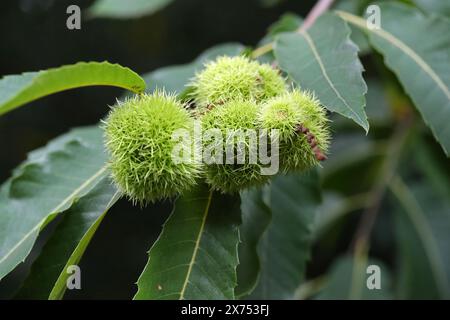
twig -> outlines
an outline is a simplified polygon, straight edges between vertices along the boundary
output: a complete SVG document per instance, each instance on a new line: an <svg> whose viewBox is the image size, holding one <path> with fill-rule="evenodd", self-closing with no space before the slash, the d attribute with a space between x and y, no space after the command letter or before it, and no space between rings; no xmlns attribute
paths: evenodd
<svg viewBox="0 0 450 320"><path fill-rule="evenodd" d="M251 53L251 57L254 59L255 59L273 50L273 42L271 42L267 44L257 48Z"/></svg>
<svg viewBox="0 0 450 320"><path fill-rule="evenodd" d="M309 13L301 26L298 30L298 32L301 32L306 30L316 21L319 16L329 9L332 4L335 0L319 0L314 6Z"/></svg>
<svg viewBox="0 0 450 320"><path fill-rule="evenodd" d="M297 289L295 293L294 298L296 300L304 300L308 299L312 297L322 290L323 288L327 283L328 279L326 279L326 276L319 276L319 277L309 280L301 284Z"/></svg>
<svg viewBox="0 0 450 320"><path fill-rule="evenodd" d="M380 178L372 189L366 209L363 213L351 247L356 254L360 250L364 250L368 249L369 238L377 216L386 190L394 174L399 162L404 144L410 132L411 124L411 119L407 117L394 134L391 142L388 147L385 160L380 174Z"/></svg>
<svg viewBox="0 0 450 320"><path fill-rule="evenodd" d="M327 11L334 1L335 0L318 0L305 19L302 25L298 28L297 32L303 32L307 29L312 26L318 17L326 11ZM274 43L271 42L257 48L252 52L251 57L255 59L273 50Z"/></svg>

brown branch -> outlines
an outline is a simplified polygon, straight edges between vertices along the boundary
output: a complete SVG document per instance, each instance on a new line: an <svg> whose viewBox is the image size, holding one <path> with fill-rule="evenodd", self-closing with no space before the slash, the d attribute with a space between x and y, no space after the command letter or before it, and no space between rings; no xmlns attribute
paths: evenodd
<svg viewBox="0 0 450 320"><path fill-rule="evenodd" d="M379 176L380 177L374 186L370 194L368 203L362 215L352 243L350 248L355 252L368 248L371 232L375 223L382 202L387 188L398 166L400 160L404 145L411 131L411 127L413 123L411 118L407 117L399 126L394 134L388 147L382 169Z"/></svg>
<svg viewBox="0 0 450 320"><path fill-rule="evenodd" d="M334 1L335 0L318 0L314 6L308 14L303 23L296 32L302 32L309 28L316 20L320 15L327 11ZM257 48L252 52L251 57L255 59L273 50L273 41L262 46Z"/></svg>
<svg viewBox="0 0 450 320"><path fill-rule="evenodd" d="M303 23L298 30L298 32L302 32L306 30L313 25L317 18L330 8L331 5L333 4L334 0L319 0L314 6L308 14Z"/></svg>

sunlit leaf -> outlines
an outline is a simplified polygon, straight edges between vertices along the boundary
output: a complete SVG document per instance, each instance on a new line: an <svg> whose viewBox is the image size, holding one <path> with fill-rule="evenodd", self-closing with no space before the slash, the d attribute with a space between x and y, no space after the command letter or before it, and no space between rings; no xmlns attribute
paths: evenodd
<svg viewBox="0 0 450 320"><path fill-rule="evenodd" d="M113 86L127 89L133 92L139 93L145 90L145 82L140 76L131 70L116 64L111 64L107 62L79 62L79 63L36 72L29 72L18 75L10 75L3 77L0 81L0 115L1 115L34 100L51 94L70 89L89 86Z"/></svg>

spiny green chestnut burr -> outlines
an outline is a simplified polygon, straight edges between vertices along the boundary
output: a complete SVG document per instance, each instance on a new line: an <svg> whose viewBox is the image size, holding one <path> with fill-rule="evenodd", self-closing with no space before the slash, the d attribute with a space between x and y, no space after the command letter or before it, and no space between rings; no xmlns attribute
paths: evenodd
<svg viewBox="0 0 450 320"><path fill-rule="evenodd" d="M292 91L268 100L261 108L258 119L261 127L267 129L278 129L279 135L279 147L280 169L284 172L305 170L317 165L321 161L326 159L325 154L328 148L330 135L325 109L321 106L319 101L310 93L295 89Z"/></svg>
<svg viewBox="0 0 450 320"><path fill-rule="evenodd" d="M201 173L200 161L196 161L195 152L199 151L194 142L189 147L192 152L192 161L178 163L172 159L172 152L177 142L172 136L174 130L183 129L192 132L194 125L194 121L190 114L176 98L161 91L158 91L150 95L135 96L115 105L104 122L105 143L110 155L110 165L113 179L121 191L135 203L142 205L179 194L193 186Z"/></svg>
<svg viewBox="0 0 450 320"><path fill-rule="evenodd" d="M267 64L262 64L242 56L233 57L223 56L214 61L207 63L204 70L196 75L190 85L193 90L191 94L196 104L197 110L202 114L208 109L221 105L232 100L253 100L258 103L275 96L284 93L286 89L285 81L278 71Z"/></svg>
<svg viewBox="0 0 450 320"><path fill-rule="evenodd" d="M257 145L257 114L259 109L259 105L252 101L233 100L226 103L219 108L214 108L205 114L202 118L203 142L203 160L205 161L206 181L213 189L218 190L224 193L232 193L253 186L265 184L271 176L261 174L261 165L256 161L251 160L250 151L255 157ZM252 131L255 134L252 139L251 135ZM210 158L213 160L206 160Z"/></svg>

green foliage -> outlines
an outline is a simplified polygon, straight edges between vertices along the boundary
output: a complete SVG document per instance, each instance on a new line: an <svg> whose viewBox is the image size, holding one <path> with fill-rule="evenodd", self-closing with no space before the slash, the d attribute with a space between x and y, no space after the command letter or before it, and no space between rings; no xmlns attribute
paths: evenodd
<svg viewBox="0 0 450 320"><path fill-rule="evenodd" d="M32 152L24 163L14 172L12 177L1 187L0 206L1 210L0 221L0 280L28 256L40 231L60 213L70 208L76 200L88 195L100 182L107 178L108 174L105 164L108 156L103 152L103 144L101 132L98 128L75 129L67 134L52 141L45 147Z"/></svg>
<svg viewBox="0 0 450 320"><path fill-rule="evenodd" d="M134 202L143 205L147 203L175 196L193 187L201 172L201 164L198 159L198 148L192 136L194 128L194 122L189 113L177 99L177 97L158 91L153 94L137 96L118 103L111 111L104 123L105 137L105 143L111 155L110 165L113 178L120 190ZM186 161L177 162L173 157L174 149L181 143L173 137L177 130L185 130L189 136L189 144L177 155L184 156Z"/></svg>
<svg viewBox="0 0 450 320"><path fill-rule="evenodd" d="M405 90L412 99L422 115L425 122L430 128L448 156L450 155L450 131L447 120L450 116L450 66L448 62L450 39L447 35L450 28L450 20L437 16L427 17L414 9L398 3L382 3L379 8L383 13L383 21L381 29L368 30L369 41L374 48L383 54L386 64L398 77ZM365 20L346 13L340 13L341 17L360 28L365 30L367 26ZM431 40L430 33L434 35Z"/></svg>
<svg viewBox="0 0 450 320"><path fill-rule="evenodd" d="M95 18L110 18L123 19L138 18L143 16L152 14L163 8L174 0L135 0L131 1L111 0L96 0L92 6L90 7L88 12L90 17Z"/></svg>
<svg viewBox="0 0 450 320"><path fill-rule="evenodd" d="M146 91L150 93L157 89L165 88L166 92L173 92L181 95L187 89L186 85L195 74L201 71L206 63L215 59L220 56L236 56L242 53L244 48L241 44L233 43L227 43L215 46L207 50L201 54L192 62L187 64L164 67L143 75L143 77L147 84L147 89Z"/></svg>
<svg viewBox="0 0 450 320"><path fill-rule="evenodd" d="M357 15L364 14L364 13L371 1L369 0L356 1L350 0L342 0L340 1L334 2L335 4L333 7L334 10L344 11ZM350 37L352 41L356 44L359 50L359 55L361 56L367 54L371 52L371 48L366 35L358 28L352 25L347 25L351 28L351 33Z"/></svg>
<svg viewBox="0 0 450 320"><path fill-rule="evenodd" d="M239 246L239 258L240 262L237 269L238 285L235 291L236 297L241 298L247 296L253 291L259 278L260 262L257 250L258 245L264 233L271 221L272 215L270 205L267 204L270 196L270 185L251 188L241 191L240 195L241 199L242 224L240 227L240 235L241 243Z"/></svg>
<svg viewBox="0 0 450 320"><path fill-rule="evenodd" d="M68 266L78 264L84 252L100 224L110 207L118 200L120 193L111 182L109 179L103 179L85 196L76 203L70 208L62 213L62 221L60 221L57 228L46 243L37 259L33 264L29 277L26 279L23 287L16 297L23 299L61 299L66 289L66 280L70 274L67 271Z"/></svg>
<svg viewBox="0 0 450 320"><path fill-rule="evenodd" d="M283 15L282 15L280 19L276 22L271 25L268 29L268 36L272 38L278 34L282 33L283 32L289 32L297 30L301 25L302 21L301 17L295 14L291 13L287 13Z"/></svg>
<svg viewBox="0 0 450 320"><path fill-rule="evenodd" d="M117 64L111 64L107 62L79 62L79 63L41 71L37 72L29 72L19 75L10 75L6 76L0 80L0 115L10 111L22 105L42 97L58 92L79 87L92 86L114 86L127 89L137 93L144 91L145 87L145 81L131 70L123 67Z"/></svg>
<svg viewBox="0 0 450 320"><path fill-rule="evenodd" d="M271 209L271 220L270 224L258 243L257 250L261 266L259 273L259 280L255 289L249 297L253 299L292 299L298 286L304 279L306 268L306 263L310 258L311 239L312 227L317 207L321 199L317 173L313 171L301 174L280 175L273 179L267 195L264 199L265 205ZM241 268L250 267L255 268L255 264ZM257 267L254 271L258 273Z"/></svg>
<svg viewBox="0 0 450 320"><path fill-rule="evenodd" d="M357 48L350 39L350 31L347 24L333 14L323 14L310 29L299 32L285 33L277 37L275 48L275 55L281 69L288 73L290 78L304 90L312 91L326 108L351 119L368 131L369 126L364 109L367 87L362 77L363 68L357 56ZM326 34L327 38L322 37Z"/></svg>
<svg viewBox="0 0 450 320"><path fill-rule="evenodd" d="M17 298L62 299L65 293L68 265L78 264L109 209L124 192L132 201L144 204L172 197L173 210L156 241L149 244L149 259L137 283L136 299L418 299L448 299L450 295L449 214L450 176L449 161L431 135L435 137L448 156L450 136L447 123L450 118L448 19L438 15L449 14L443 2L414 0L407 5L394 1L380 3L382 18L381 29L369 29L362 15L370 1L338 1L338 13L324 13L308 27L302 25L304 18L291 14L282 16L251 54L238 44L226 44L213 47L188 64L165 67L143 75L148 85L146 95L144 80L129 69L107 63L88 62L20 75L7 76L0 80L0 115L48 94L90 85L113 85L140 94L115 105L101 128L97 126L73 130L31 153L0 188L0 280L4 278L29 256L32 265ZM248 163L216 165L193 162L174 163L171 155L178 141L171 139L174 130L183 129L190 135L195 128L193 114L205 129L218 129L222 135L228 129L280 129L280 157L283 174L274 177L261 175L261 166ZM131 18L153 13L171 1L137 1L124 5L121 1L99 0L91 8L92 16ZM369 290L366 285L368 265L380 266L381 290ZM191 151L191 159L199 155L198 141L191 140L183 146ZM43 229L48 233L41 250L31 251ZM368 94L358 54L366 55ZM364 136L355 124L369 130L369 116L371 132ZM250 142L247 136L242 147L248 155ZM224 143L238 148L238 142L225 139ZM328 121L325 109L335 112ZM203 148L212 147L209 142L203 141ZM318 165L327 153L330 159Z"/></svg>
<svg viewBox="0 0 450 320"><path fill-rule="evenodd" d="M207 108L219 106L234 99L249 100L260 102L282 93L286 90L284 80L278 72L270 66L266 64L260 64L257 62L241 56L232 58L224 56L212 62L207 63L204 70L196 75L191 84L193 89L192 94L199 112L204 112Z"/></svg>
<svg viewBox="0 0 450 320"><path fill-rule="evenodd" d="M401 207L396 214L396 229L397 240L400 250L398 259L400 272L399 276L398 297L405 299L448 299L450 295L450 270L449 266L450 256L448 248L448 229L450 225L450 204L448 199L437 196L434 189L424 184L414 183L408 186L398 177L391 185L391 189ZM423 274L420 278L416 274Z"/></svg>
<svg viewBox="0 0 450 320"><path fill-rule="evenodd" d="M239 199L235 196L223 195L210 191L204 185L177 200L174 210L164 226L161 235L149 251L149 260L137 283L139 289L134 299L234 299L234 289L236 285L236 268L238 264L237 248L239 241L239 232L238 227L240 220ZM168 247L171 253L167 254Z"/></svg>
<svg viewBox="0 0 450 320"><path fill-rule="evenodd" d="M263 105L259 119L262 128L279 130L279 138L280 142L279 153L281 169L285 172L300 170L305 170L317 165L319 161L318 157L327 151L330 137L325 110L320 105L320 103L312 94L295 89L293 91L269 100Z"/></svg>
<svg viewBox="0 0 450 320"><path fill-rule="evenodd" d="M316 298L320 300L335 300L339 299L366 300L384 300L392 298L391 277L389 269L378 260L372 259L368 262L365 258L355 259L351 256L344 256L337 259L330 268L327 283L323 288L321 292ZM379 266L382 273L380 289L369 290L366 285L367 277L366 269L370 265Z"/></svg>
<svg viewBox="0 0 450 320"><path fill-rule="evenodd" d="M449 18L450 14L450 3L445 1L435 0L413 0L413 2L417 4L418 7L431 14L436 14L443 15Z"/></svg>

